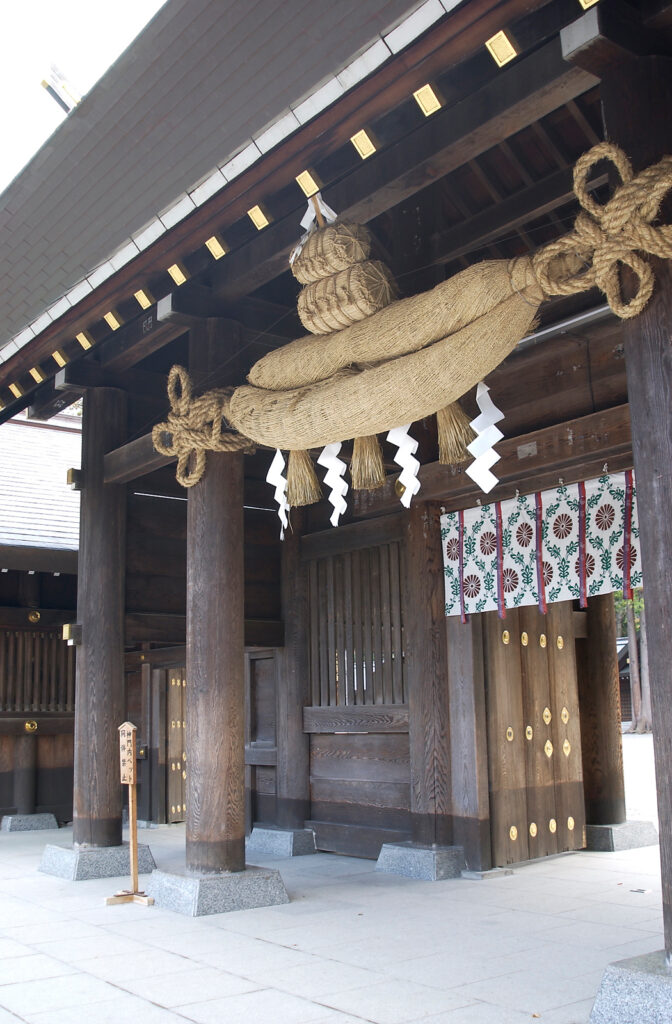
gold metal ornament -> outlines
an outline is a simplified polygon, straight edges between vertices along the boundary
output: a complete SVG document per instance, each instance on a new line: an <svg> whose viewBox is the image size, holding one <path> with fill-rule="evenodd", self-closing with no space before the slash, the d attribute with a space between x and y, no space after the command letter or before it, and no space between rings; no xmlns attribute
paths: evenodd
<svg viewBox="0 0 672 1024"><path fill-rule="evenodd" d="M562 636L563 635L558 635L557 639L556 640L556 645L558 649L559 650L563 650L564 646L564 640Z"/></svg>
<svg viewBox="0 0 672 1024"><path fill-rule="evenodd" d="M529 833L532 838L536 838L538 830L537 826L535 822L531 822L529 828Z"/></svg>
<svg viewBox="0 0 672 1024"><path fill-rule="evenodd" d="M549 725L552 719L552 715L551 711L549 707L545 707L542 716L543 720L546 725Z"/></svg>
<svg viewBox="0 0 672 1024"><path fill-rule="evenodd" d="M171 771L175 771L175 762L171 763Z"/></svg>
<svg viewBox="0 0 672 1024"><path fill-rule="evenodd" d="M31 623L35 624L39 622L41 618L41 613L37 610L33 610L28 613L28 619Z"/></svg>
<svg viewBox="0 0 672 1024"><path fill-rule="evenodd" d="M565 739L563 743L563 752L566 757L569 757L571 750L571 745L568 739Z"/></svg>
<svg viewBox="0 0 672 1024"><path fill-rule="evenodd" d="M514 738L514 733L513 729L510 725L506 731L506 737L507 741L512 742Z"/></svg>
<svg viewBox="0 0 672 1024"><path fill-rule="evenodd" d="M185 781L186 779L186 774L187 776L186 770L183 770L182 773L182 777Z"/></svg>
<svg viewBox="0 0 672 1024"><path fill-rule="evenodd" d="M544 751L547 757L550 759L553 753L553 746L551 741L547 740L544 747Z"/></svg>
<svg viewBox="0 0 672 1024"><path fill-rule="evenodd" d="M176 809L174 805L171 805L171 813L175 814L176 813Z"/></svg>
<svg viewBox="0 0 672 1024"><path fill-rule="evenodd" d="M512 841L516 841L518 836L518 831L516 826L512 825L510 828L509 833L510 838Z"/></svg>
<svg viewBox="0 0 672 1024"><path fill-rule="evenodd" d="M524 631L521 634L521 644L523 647L527 647L529 642L528 632Z"/></svg>
<svg viewBox="0 0 672 1024"><path fill-rule="evenodd" d="M539 642L540 648L545 649L547 646L547 640L546 635L542 633L539 638Z"/></svg>
<svg viewBox="0 0 672 1024"><path fill-rule="evenodd" d="M555 834L557 830L557 823L555 819L551 818L549 821L549 829L552 834Z"/></svg>
<svg viewBox="0 0 672 1024"><path fill-rule="evenodd" d="M533 737L533 729L531 725L527 725L525 732L526 738L529 741L531 741Z"/></svg>
<svg viewBox="0 0 672 1024"><path fill-rule="evenodd" d="M510 641L510 634L508 630L504 630L502 633L502 643L505 645L509 645Z"/></svg>
<svg viewBox="0 0 672 1024"><path fill-rule="evenodd" d="M570 715L568 710L566 706L563 706L561 713L561 718L562 722L566 725L570 719Z"/></svg>
<svg viewBox="0 0 672 1024"><path fill-rule="evenodd" d="M37 721L33 720L27 720L24 724L24 730L28 733L33 733L37 731L38 727Z"/></svg>
<svg viewBox="0 0 672 1024"><path fill-rule="evenodd" d="M575 821L573 817L569 816L567 820L567 827L569 831L573 831L575 827Z"/></svg>

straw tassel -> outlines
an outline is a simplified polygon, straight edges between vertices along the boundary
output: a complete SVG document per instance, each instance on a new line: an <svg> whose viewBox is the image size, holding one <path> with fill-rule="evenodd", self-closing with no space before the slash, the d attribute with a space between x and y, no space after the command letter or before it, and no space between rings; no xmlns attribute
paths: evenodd
<svg viewBox="0 0 672 1024"><path fill-rule="evenodd" d="M287 482L287 499L290 507L303 506L317 503L322 497L322 492L312 461L308 452L304 450L289 451Z"/></svg>
<svg viewBox="0 0 672 1024"><path fill-rule="evenodd" d="M383 462L382 451L376 434L368 436L355 438L350 468L352 487L358 490L372 490L381 487L385 482L386 476Z"/></svg>
<svg viewBox="0 0 672 1024"><path fill-rule="evenodd" d="M454 464L466 461L469 457L466 446L474 439L475 435L467 415L457 401L436 412L439 449L439 462L443 464Z"/></svg>

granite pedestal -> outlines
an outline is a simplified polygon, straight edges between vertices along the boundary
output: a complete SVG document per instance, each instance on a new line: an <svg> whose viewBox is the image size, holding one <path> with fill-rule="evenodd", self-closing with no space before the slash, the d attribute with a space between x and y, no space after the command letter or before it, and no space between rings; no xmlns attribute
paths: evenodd
<svg viewBox="0 0 672 1024"><path fill-rule="evenodd" d="M35 813L33 814L25 814L5 815L0 824L0 831L5 832L21 832L38 830L57 829L58 825L57 821L54 815L50 813Z"/></svg>
<svg viewBox="0 0 672 1024"><path fill-rule="evenodd" d="M666 965L664 950L616 962L607 967L590 1016L590 1024L660 1024L669 1024L672 1019L672 968Z"/></svg>
<svg viewBox="0 0 672 1024"><path fill-rule="evenodd" d="M308 855L316 853L314 832L309 829L285 829L262 826L254 826L250 836L246 838L246 852L283 857L290 857Z"/></svg>
<svg viewBox="0 0 672 1024"><path fill-rule="evenodd" d="M128 843L124 843L120 846L108 847L67 847L49 844L45 848L39 868L41 872L74 881L130 875L130 856ZM153 871L156 866L149 847L139 843L138 850L138 874L147 874Z"/></svg>
<svg viewBox="0 0 672 1024"><path fill-rule="evenodd" d="M608 824L602 825L586 824L586 849L591 851L604 852L614 852L654 845L658 845L659 841L658 833L651 821L627 821L620 824Z"/></svg>
<svg viewBox="0 0 672 1024"><path fill-rule="evenodd" d="M424 846L410 842L394 844L383 844L376 865L376 870L416 879L434 881L460 877L465 867L464 852L463 848L458 846Z"/></svg>
<svg viewBox="0 0 672 1024"><path fill-rule="evenodd" d="M289 903L289 898L278 870L247 866L244 871L205 875L186 871L179 873L170 873L159 870L153 872L147 886L147 893L154 898L156 906L194 917Z"/></svg>

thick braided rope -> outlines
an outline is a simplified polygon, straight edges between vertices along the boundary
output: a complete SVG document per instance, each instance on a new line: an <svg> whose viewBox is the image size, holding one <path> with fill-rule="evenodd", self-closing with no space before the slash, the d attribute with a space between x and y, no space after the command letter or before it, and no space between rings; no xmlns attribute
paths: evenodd
<svg viewBox="0 0 672 1024"><path fill-rule="evenodd" d="M596 285L603 291L613 312L621 318L633 318L644 309L653 292L654 278L650 265L637 253L641 252L664 258L672 258L672 225L653 226L651 222L656 218L665 195L672 187L672 156L667 156L635 176L628 158L617 146L606 142L596 145L578 160L574 170L574 191L583 209L576 219L572 232L540 250L533 258L534 272L545 295L569 295L584 291ZM617 169L622 182L606 205L598 204L588 192L587 181L594 164L603 159L610 160ZM628 265L639 279L636 292L629 302L623 301L618 264Z"/></svg>
<svg viewBox="0 0 672 1024"><path fill-rule="evenodd" d="M197 398L192 398L192 384L188 373L182 366L172 366L168 379L168 393L171 409L166 421L155 426L152 431L153 447L160 453L167 456L178 456L176 478L183 487L191 487L199 482L205 470L206 451L220 451L254 450L253 442L237 433L222 433L222 424L226 424L232 389L214 389Z"/></svg>

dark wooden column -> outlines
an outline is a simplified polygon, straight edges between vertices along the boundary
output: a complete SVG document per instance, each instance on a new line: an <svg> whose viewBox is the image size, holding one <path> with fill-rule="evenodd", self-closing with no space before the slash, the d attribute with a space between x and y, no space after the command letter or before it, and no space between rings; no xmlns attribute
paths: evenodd
<svg viewBox="0 0 672 1024"><path fill-rule="evenodd" d="M576 642L582 758L586 817L587 823L596 825L617 824L624 822L626 817L621 731L619 677L613 593L589 598L587 613L587 637Z"/></svg>
<svg viewBox="0 0 672 1024"><path fill-rule="evenodd" d="M188 869L202 873L244 870L245 864L244 697L244 662L243 455L236 453L208 453L205 475L188 493L187 538L187 643L186 660L187 682L187 715L186 857ZM225 324L207 319L192 329L190 340L190 369L197 386L225 357L231 355L230 341Z"/></svg>
<svg viewBox="0 0 672 1024"><path fill-rule="evenodd" d="M444 582L441 546L439 538L438 509L428 504L418 503L410 508L406 524L405 567L405 659L409 712L412 839L423 845L452 843L450 761Z"/></svg>
<svg viewBox="0 0 672 1024"><path fill-rule="evenodd" d="M16 737L14 745L14 763L13 798L17 815L30 815L35 813L36 803L37 761L37 737L33 734L25 734Z"/></svg>
<svg viewBox="0 0 672 1024"><path fill-rule="evenodd" d="M279 669L277 680L277 825L289 829L303 829L310 812L309 756L309 736L303 732L303 709L309 702L308 631L309 616L306 566L300 561L300 544L303 521L302 509L295 508L291 514L291 529L286 532L282 548L282 605L285 635L283 648L279 653Z"/></svg>
<svg viewBox="0 0 672 1024"><path fill-rule="evenodd" d="M122 843L122 789L119 782L118 727L125 719L124 664L124 606L126 491L124 485L103 484L103 455L125 441L126 399L121 391L101 388L86 391L83 408L82 473L77 619L82 629L82 642L77 651L74 754L74 809L73 838L75 845L112 846Z"/></svg>
<svg viewBox="0 0 672 1024"><path fill-rule="evenodd" d="M482 616L474 616L464 625L456 615L446 619L448 682L448 694L450 713L450 742L453 843L464 848L466 867L471 870L487 870L492 866L488 780L488 767L483 652Z"/></svg>
<svg viewBox="0 0 672 1024"><path fill-rule="evenodd" d="M625 349L646 603L649 662L659 816L665 944L668 956L672 956L672 671L672 559L672 373L672 263L652 260L657 283L654 294L643 314L624 324ZM602 94L607 134L627 151L636 172L672 150L672 59L648 57L626 62L603 81ZM668 201L662 213L666 223L671 223L671 205Z"/></svg>

